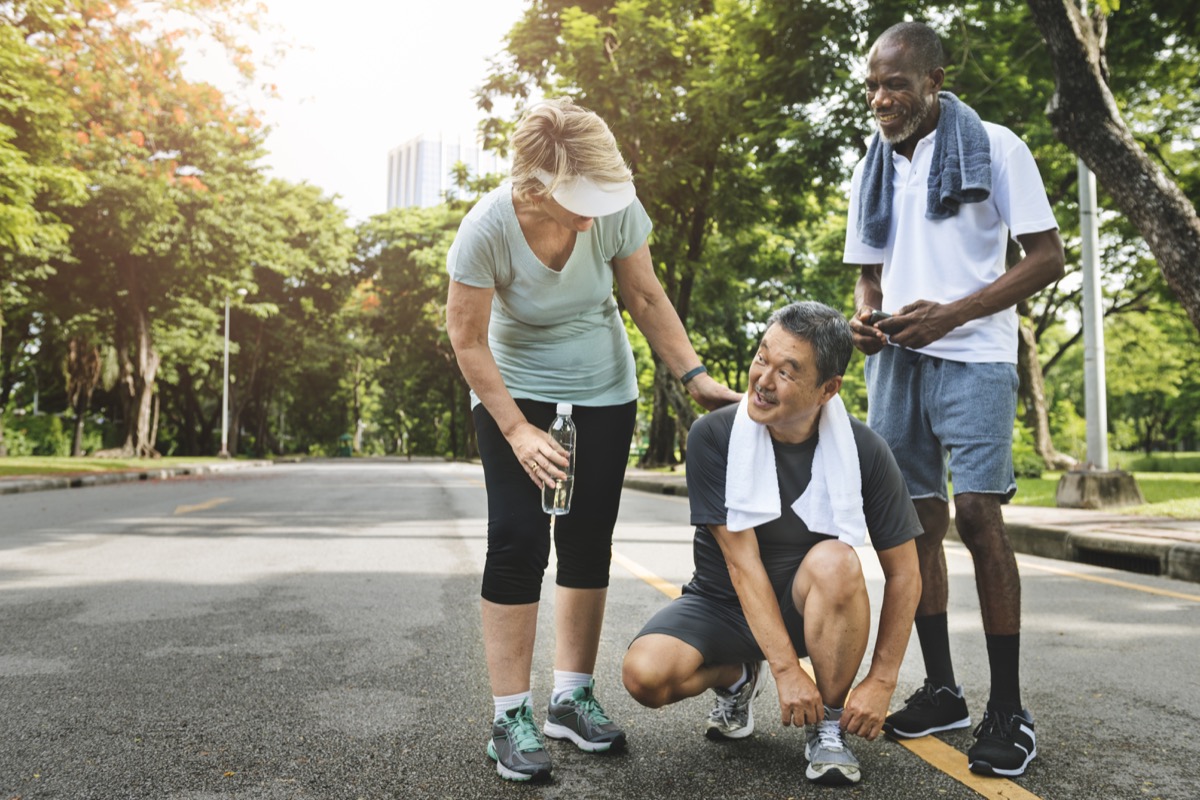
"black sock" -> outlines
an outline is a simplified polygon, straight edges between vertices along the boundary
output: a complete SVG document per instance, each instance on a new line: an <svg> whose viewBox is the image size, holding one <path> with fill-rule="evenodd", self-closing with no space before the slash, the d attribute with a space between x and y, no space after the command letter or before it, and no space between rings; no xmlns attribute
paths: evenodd
<svg viewBox="0 0 1200 800"><path fill-rule="evenodd" d="M957 688L952 664L949 645L947 616L946 612L916 617L914 621L918 636L925 665L927 677L934 686Z"/></svg>
<svg viewBox="0 0 1200 800"><path fill-rule="evenodd" d="M1006 635L985 634L991 675L991 692L988 705L998 710L1019 711L1023 708L1020 694L1019 667L1020 634Z"/></svg>

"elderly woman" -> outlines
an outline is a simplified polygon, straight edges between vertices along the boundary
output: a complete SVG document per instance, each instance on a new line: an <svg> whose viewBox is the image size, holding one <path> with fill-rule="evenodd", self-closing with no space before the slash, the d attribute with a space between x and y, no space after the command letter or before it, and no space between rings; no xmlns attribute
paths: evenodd
<svg viewBox="0 0 1200 800"><path fill-rule="evenodd" d="M512 180L484 197L465 218L449 254L448 332L461 369L471 387L473 410L488 497L488 546L481 593L485 652L494 699L495 719L487 750L502 777L512 780L547 779L552 764L531 709L531 670L542 578L550 555L550 522L541 505L541 488L564 476L568 458L546 432L558 402L571 402L577 431L577 470L571 511L554 522L554 541L557 560L555 669L544 734L570 740L587 753L623 747L625 733L606 716L594 693L593 679L609 579L612 539L634 424L638 392L633 355L612 290L614 278L633 321L696 401L709 410L739 400L739 396L707 375L655 275L647 240L652 225L636 194L631 175L606 124L595 114L564 99L538 104L523 117L514 134Z"/></svg>

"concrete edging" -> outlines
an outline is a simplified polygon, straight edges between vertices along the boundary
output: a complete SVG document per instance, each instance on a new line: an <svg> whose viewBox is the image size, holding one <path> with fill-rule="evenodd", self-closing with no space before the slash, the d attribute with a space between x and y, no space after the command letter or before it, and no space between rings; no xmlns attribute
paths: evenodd
<svg viewBox="0 0 1200 800"><path fill-rule="evenodd" d="M0 495L17 494L30 492L84 487L167 479L181 476L210 474L220 472L253 467L271 466L274 462L265 460L230 462L226 464L204 464L167 468L114 472L107 472L59 477L36 478L11 481L0 480Z"/></svg>

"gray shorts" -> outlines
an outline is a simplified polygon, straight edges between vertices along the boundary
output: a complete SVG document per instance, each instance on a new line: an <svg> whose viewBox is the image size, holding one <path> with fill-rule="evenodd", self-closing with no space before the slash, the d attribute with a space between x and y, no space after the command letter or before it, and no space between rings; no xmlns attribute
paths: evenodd
<svg viewBox="0 0 1200 800"><path fill-rule="evenodd" d="M649 634L663 634L679 639L696 648L702 655L706 665L743 663L762 660L764 656L751 631L739 603L722 601L689 592L686 586L683 595L655 613L634 639ZM805 657L803 618L790 601L790 587L781 603L783 620L798 657Z"/></svg>
<svg viewBox="0 0 1200 800"><path fill-rule="evenodd" d="M1014 364L994 362L974 363L951 361L890 345L866 360L865 374L868 391L868 426L884 438L896 459L913 499L936 498L946 501L948 473L953 482L954 493L983 493L1000 495L1006 503L1016 491L1012 454L1012 443L1019 378Z"/></svg>

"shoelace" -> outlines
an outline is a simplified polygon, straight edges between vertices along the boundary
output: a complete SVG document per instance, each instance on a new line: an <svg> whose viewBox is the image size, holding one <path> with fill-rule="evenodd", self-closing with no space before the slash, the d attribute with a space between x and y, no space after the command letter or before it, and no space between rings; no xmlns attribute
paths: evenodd
<svg viewBox="0 0 1200 800"><path fill-rule="evenodd" d="M839 721L831 720L823 720L817 724L817 732L819 745L823 748L835 751L840 751L844 749L844 741L841 733Z"/></svg>
<svg viewBox="0 0 1200 800"><path fill-rule="evenodd" d="M940 691L936 689L933 685L926 681L916 692L906 700L906 705L918 704L936 706L940 705Z"/></svg>
<svg viewBox="0 0 1200 800"><path fill-rule="evenodd" d="M610 724L611 720L606 714L599 702L591 692L587 692L585 696L576 702L577 707L580 713L590 718L595 724L599 725Z"/></svg>
<svg viewBox="0 0 1200 800"><path fill-rule="evenodd" d="M1007 740L1011 737L1011 732L1016 722L1016 714L1003 714L990 711L986 711L983 719L975 729L973 734L978 738L987 738Z"/></svg>
<svg viewBox="0 0 1200 800"><path fill-rule="evenodd" d="M513 717L507 717L500 723L507 731L514 744L514 749L521 752L529 752L543 748L543 742L539 731L527 707L522 707Z"/></svg>
<svg viewBox="0 0 1200 800"><path fill-rule="evenodd" d="M716 698L716 706L710 714L710 718L718 718L724 722L730 722L733 715L737 708L738 694L723 694L717 693Z"/></svg>

